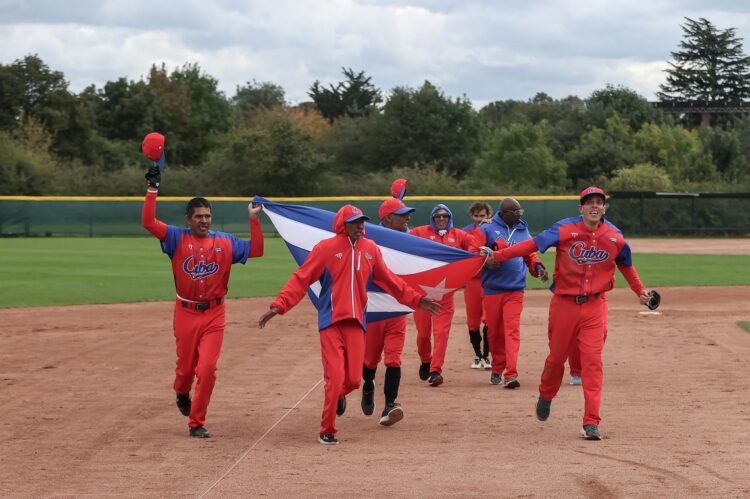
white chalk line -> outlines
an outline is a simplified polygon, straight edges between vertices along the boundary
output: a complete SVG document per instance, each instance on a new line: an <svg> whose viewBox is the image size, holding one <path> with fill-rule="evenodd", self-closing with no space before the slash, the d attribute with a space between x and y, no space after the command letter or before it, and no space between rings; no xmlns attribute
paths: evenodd
<svg viewBox="0 0 750 499"><path fill-rule="evenodd" d="M322 378L311 388L290 408L248 448L226 471L223 475L219 478L199 496L199 499L204 497L220 483L263 439L279 424L311 393L323 382L323 378Z"/></svg>

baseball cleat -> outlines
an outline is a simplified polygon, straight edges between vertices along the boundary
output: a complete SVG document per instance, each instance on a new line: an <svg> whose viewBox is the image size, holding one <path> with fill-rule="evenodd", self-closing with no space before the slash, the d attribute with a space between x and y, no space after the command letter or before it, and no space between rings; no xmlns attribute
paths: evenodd
<svg viewBox="0 0 750 499"><path fill-rule="evenodd" d="M539 421L543 421L547 420L550 414L551 406L551 401L547 401L540 395L537 402L536 407L536 416Z"/></svg>
<svg viewBox="0 0 750 499"><path fill-rule="evenodd" d="M509 389L513 389L518 388L520 387L520 383L517 379L516 377L506 377L504 381L504 388Z"/></svg>
<svg viewBox="0 0 750 499"><path fill-rule="evenodd" d="M390 426L396 423L402 419L404 414L400 404L396 403L388 403L384 409L380 419L379 424L385 426Z"/></svg>
<svg viewBox="0 0 750 499"><path fill-rule="evenodd" d="M318 439L319 443L323 444L324 445L337 445L339 442L335 436L334 434L320 434Z"/></svg>
<svg viewBox="0 0 750 499"><path fill-rule="evenodd" d="M599 432L598 426L593 424L585 425L581 428L581 436L587 440L597 440L595 441L601 440L601 436Z"/></svg>
<svg viewBox="0 0 750 499"><path fill-rule="evenodd" d="M571 376L570 377L569 384L571 385L578 386L582 384L582 381L581 376L577 376L573 375Z"/></svg>
<svg viewBox="0 0 750 499"><path fill-rule="evenodd" d="M500 385L502 382L502 375L500 374L492 373L489 380L490 384L495 385Z"/></svg>
<svg viewBox="0 0 750 499"><path fill-rule="evenodd" d="M443 378L441 374L441 373L436 372L432 372L429 376L428 380L427 380L429 385L433 387L437 387L443 383Z"/></svg>
<svg viewBox="0 0 750 499"><path fill-rule="evenodd" d="M375 386L372 382L372 388L368 390L363 387L362 390L361 408L365 416L370 416L374 413L375 407L374 395L375 391Z"/></svg>
<svg viewBox="0 0 750 499"><path fill-rule="evenodd" d="M425 381L429 378L430 372L430 367L431 363L429 362L422 362L419 369L419 376L421 380Z"/></svg>
<svg viewBox="0 0 750 499"><path fill-rule="evenodd" d="M178 393L176 396L176 404L180 412L184 416L189 416L191 409L191 404L190 393L182 394Z"/></svg>
<svg viewBox="0 0 750 499"><path fill-rule="evenodd" d="M483 369L484 365L483 361L480 357L476 357L473 361L471 365L471 369Z"/></svg>
<svg viewBox="0 0 750 499"><path fill-rule="evenodd" d="M198 426L196 427L191 427L189 430L189 434L191 437L202 438L207 438L211 437L211 433L202 426Z"/></svg>
<svg viewBox="0 0 750 499"><path fill-rule="evenodd" d="M341 416L345 413L346 407L346 397L344 396L339 399L337 405L336 412L337 416Z"/></svg>

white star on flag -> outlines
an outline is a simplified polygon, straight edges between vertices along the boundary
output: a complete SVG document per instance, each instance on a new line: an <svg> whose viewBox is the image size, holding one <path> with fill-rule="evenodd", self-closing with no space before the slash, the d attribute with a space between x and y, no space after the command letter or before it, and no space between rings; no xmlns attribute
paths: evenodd
<svg viewBox="0 0 750 499"><path fill-rule="evenodd" d="M454 291L459 288L445 288L446 278L442 278L444 279L434 287L426 286L420 284L420 287L427 293L427 297L434 300L438 301L442 299L444 295L448 294Z"/></svg>

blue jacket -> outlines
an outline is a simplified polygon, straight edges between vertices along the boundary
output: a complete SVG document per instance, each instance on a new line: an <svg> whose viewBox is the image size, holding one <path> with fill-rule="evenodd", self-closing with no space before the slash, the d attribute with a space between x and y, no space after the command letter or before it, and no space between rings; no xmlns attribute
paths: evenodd
<svg viewBox="0 0 750 499"><path fill-rule="evenodd" d="M526 267L532 270L532 275L537 275L537 265L544 267L535 252L525 257L517 257L502 263L498 269L494 270L483 268L482 273L482 282L484 294L495 294L526 289ZM503 221L499 212L492 217L492 222L480 225L484 240L478 241L478 244L490 247L500 238L510 246L531 239L526 220L521 219L517 224L510 227Z"/></svg>

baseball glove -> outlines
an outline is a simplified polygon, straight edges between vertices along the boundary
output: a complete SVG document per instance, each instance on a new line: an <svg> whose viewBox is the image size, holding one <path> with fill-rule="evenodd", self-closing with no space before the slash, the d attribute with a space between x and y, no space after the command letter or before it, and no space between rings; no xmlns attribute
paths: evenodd
<svg viewBox="0 0 750 499"><path fill-rule="evenodd" d="M653 290L648 294L650 294L650 298L648 302L647 303L647 307L651 310L656 310L659 306L661 301L661 297L659 293L657 291Z"/></svg>

